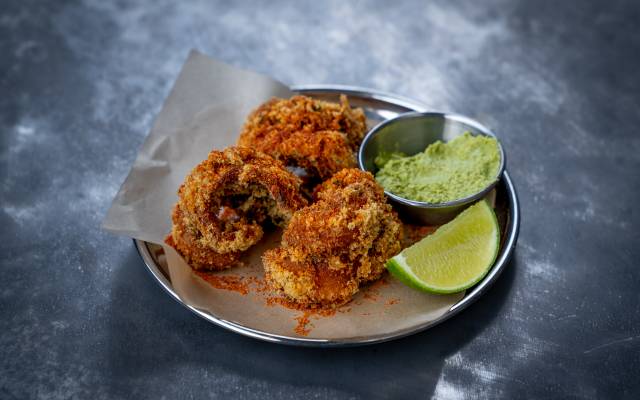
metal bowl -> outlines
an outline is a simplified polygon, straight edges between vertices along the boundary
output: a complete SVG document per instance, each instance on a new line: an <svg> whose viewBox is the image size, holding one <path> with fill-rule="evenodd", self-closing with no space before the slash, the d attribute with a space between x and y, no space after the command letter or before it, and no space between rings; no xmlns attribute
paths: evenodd
<svg viewBox="0 0 640 400"><path fill-rule="evenodd" d="M423 151L431 144L439 140L447 142L468 131L473 135L483 135L496 138L495 134L481 124L464 116L434 112L409 112L383 122L373 128L364 139L359 150L358 159L360 168L375 174L378 170L374 162L376 156L383 152L399 151L409 155L413 155ZM451 220L465 208L488 194L495 186L502 175L505 168L505 154L498 140L498 144L501 160L499 170L493 182L478 192L457 200L441 203L427 203L404 198L390 192L384 191L398 211L410 220L428 224L442 224Z"/></svg>

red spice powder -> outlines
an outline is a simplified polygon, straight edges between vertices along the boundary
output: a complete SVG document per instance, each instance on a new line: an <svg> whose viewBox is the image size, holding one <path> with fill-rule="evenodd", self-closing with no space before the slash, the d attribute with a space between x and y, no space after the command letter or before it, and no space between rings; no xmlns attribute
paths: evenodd
<svg viewBox="0 0 640 400"><path fill-rule="evenodd" d="M267 298L267 305L272 306L276 304L280 305L293 310L301 311L309 315L326 317L335 315L337 311L337 308L323 308L319 306L305 306L280 296L273 296Z"/></svg>
<svg viewBox="0 0 640 400"><path fill-rule="evenodd" d="M249 286L244 277L240 276L232 275L216 275L215 273L199 271L194 271L197 275L206 281L215 288L220 289L234 291L243 295L249 294Z"/></svg>
<svg viewBox="0 0 640 400"><path fill-rule="evenodd" d="M253 276L247 278L248 281L252 288L254 288L257 293L266 293L264 292L270 293L271 289L265 279L263 279Z"/></svg>
<svg viewBox="0 0 640 400"><path fill-rule="evenodd" d="M267 305L272 306L277 304L290 309L303 312L293 319L297 321L297 324L293 331L302 336L306 336L311 332L311 328L308 326L314 326L311 322L311 318L317 319L321 317L330 317L335 315L339 308L323 308L318 306L312 307L304 306L283 297L275 296L267 297Z"/></svg>
<svg viewBox="0 0 640 400"><path fill-rule="evenodd" d="M363 296L365 299L373 301L377 301L379 292L370 291L366 291Z"/></svg>
<svg viewBox="0 0 640 400"><path fill-rule="evenodd" d="M385 304L385 306L389 306L394 305L400 302L400 299L396 298L390 298L392 299L387 300Z"/></svg>
<svg viewBox="0 0 640 400"><path fill-rule="evenodd" d="M334 316L338 312L343 313L347 313L351 311L351 307L346 307L347 304L361 305L363 301L353 301L336 307L324 308L320 306L304 306L281 296L270 296L272 290L265 279L253 276L227 275L219 275L215 272L194 271L195 274L203 279L215 288L225 290L234 291L243 295L247 295L251 291L265 296L267 306L279 305L302 313L295 317L296 325L293 331L302 336L307 336L311 331L313 326L312 319ZM385 276L374 282L363 288L363 298L373 301L377 301L379 297L379 288L389 284ZM390 299L384 305L392 305L397 303L400 299ZM367 317L370 313L361 314Z"/></svg>

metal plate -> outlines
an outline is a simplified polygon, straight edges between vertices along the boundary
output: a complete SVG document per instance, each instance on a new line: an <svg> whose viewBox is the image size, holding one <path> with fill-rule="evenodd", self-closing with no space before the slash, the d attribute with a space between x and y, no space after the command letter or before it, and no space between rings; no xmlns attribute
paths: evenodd
<svg viewBox="0 0 640 400"><path fill-rule="evenodd" d="M491 286L506 267L516 245L520 222L519 204L515 189L506 169L497 187L495 208L501 231L501 248L495 264L482 281L467 291L464 297L454 305L441 317L426 324L420 324L388 334L342 340L330 340L278 335L235 323L191 306L183 301L174 290L169 276L162 268L156 258L156 252L149 248L157 245L138 240L134 240L137 249L149 271L158 282L174 299L199 316L221 327L249 337L276 343L301 346L334 347L370 344L392 340L423 331L457 314L476 300ZM427 107L417 102L390 94L356 87L331 85L306 85L292 87L293 92L324 100L337 101L341 92L347 95L352 106L364 108L370 124L374 124L408 111L428 111Z"/></svg>

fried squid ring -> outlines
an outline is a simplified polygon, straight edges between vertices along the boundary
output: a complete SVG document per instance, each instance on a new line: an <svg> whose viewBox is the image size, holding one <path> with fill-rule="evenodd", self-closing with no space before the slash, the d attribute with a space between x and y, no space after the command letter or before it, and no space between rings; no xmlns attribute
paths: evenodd
<svg viewBox="0 0 640 400"><path fill-rule="evenodd" d="M400 251L401 226L396 214L386 202L383 190L375 181L370 173L354 169L345 169L323 184L316 192L317 202L296 212L284 232L281 247L264 253L263 259L267 280L271 287L279 291L292 300L304 305L336 306L348 301L359 289L362 284L378 279L384 271L385 261Z"/></svg>
<svg viewBox="0 0 640 400"><path fill-rule="evenodd" d="M221 151L211 151L207 159L193 169L185 179L178 192L179 199L172 214L173 227L170 242L195 269L225 269L238 260L241 254L263 237L263 224L268 221L279 226L285 226L295 211L307 204L300 191L300 180L275 159L252 149L241 147L231 147Z"/></svg>
<svg viewBox="0 0 640 400"><path fill-rule="evenodd" d="M290 99L271 99L250 114L239 137L238 144L251 147L270 155L289 166L302 168L312 177L326 179L342 169L356 166L355 153L366 132L366 119L362 109L350 107L346 96L342 95L340 104L311 99L305 96L295 96Z"/></svg>

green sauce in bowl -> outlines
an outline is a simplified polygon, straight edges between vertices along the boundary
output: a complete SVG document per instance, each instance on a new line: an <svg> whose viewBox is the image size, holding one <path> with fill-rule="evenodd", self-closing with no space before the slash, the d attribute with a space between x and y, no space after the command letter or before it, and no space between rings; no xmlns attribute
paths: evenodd
<svg viewBox="0 0 640 400"><path fill-rule="evenodd" d="M380 168L375 177L385 190L405 199L435 204L448 202L463 198L478 192L494 182L497 178L501 161L497 139L491 137L479 135L474 137L468 131L446 143L438 141L428 146L423 152L410 156L399 153L387 153L379 155L375 160L376 165Z"/></svg>

